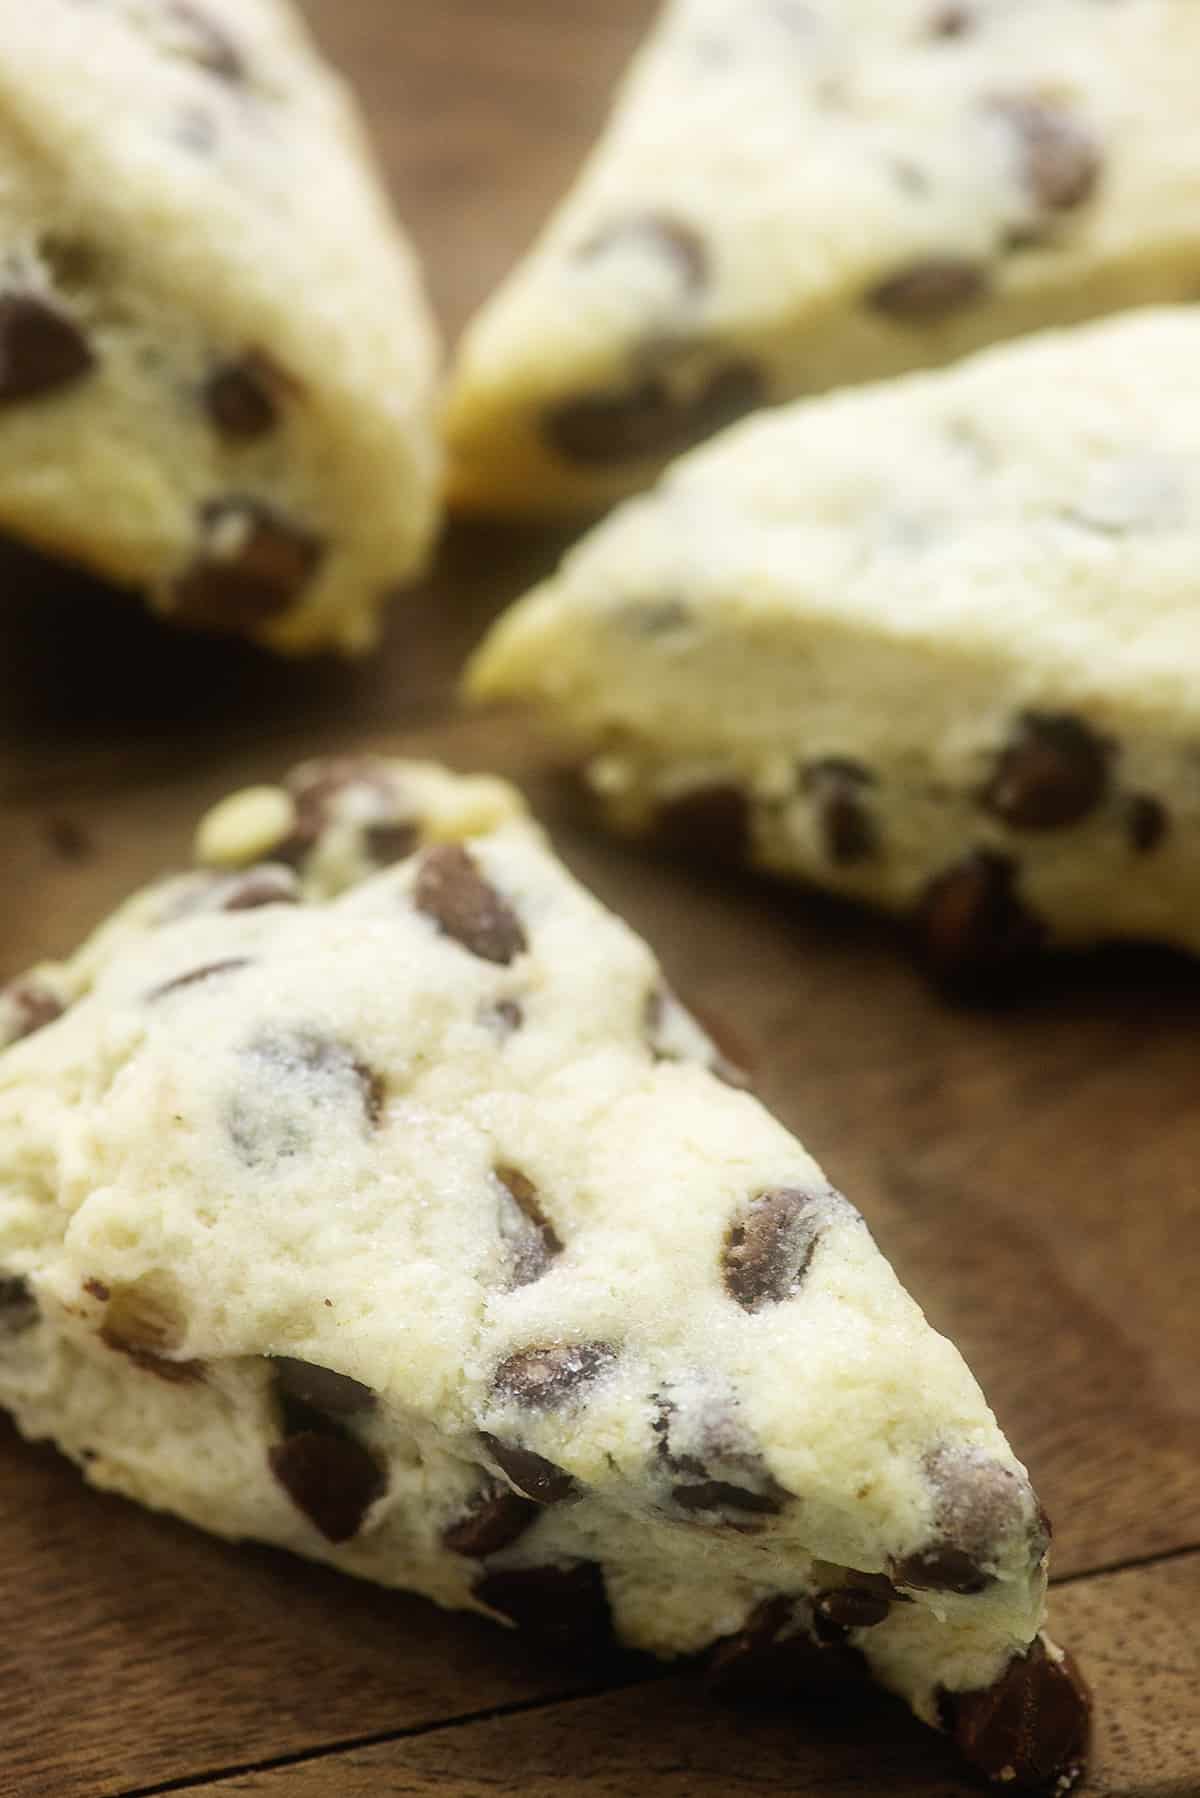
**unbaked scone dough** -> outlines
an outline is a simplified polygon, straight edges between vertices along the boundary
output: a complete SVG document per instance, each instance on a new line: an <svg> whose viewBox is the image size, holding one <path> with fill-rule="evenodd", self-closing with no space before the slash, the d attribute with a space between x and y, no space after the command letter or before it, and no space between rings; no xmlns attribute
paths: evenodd
<svg viewBox="0 0 1200 1798"><path fill-rule="evenodd" d="M372 642L382 601L421 565L434 525L439 466L433 421L435 339L411 256L389 210L351 101L284 0L0 0L0 529L142 590L164 615L205 628L241 632L284 651L360 650Z"/></svg>
<svg viewBox="0 0 1200 1798"><path fill-rule="evenodd" d="M804 1679L874 1675L991 1773L1065 1790L1082 1758L1088 1705L1070 1665L1042 1635L1048 1529L1028 1481L962 1360L902 1289L859 1216L788 1133L745 1091L668 989L650 949L569 877L509 787L416 764L354 759L302 767L283 789L255 788L209 815L197 845L210 866L139 894L73 958L10 985L0 1008L12 1043L0 1058L0 1395L28 1436L53 1438L93 1480L227 1536L269 1540L367 1577L573 1639L605 1633L665 1657L706 1653L727 1679L755 1682L771 1664Z"/></svg>
<svg viewBox="0 0 1200 1798"><path fill-rule="evenodd" d="M1200 285L1200 7L1188 0L685 0L671 0L624 87L603 140L537 244L468 330L448 407L452 492L464 506L526 513L594 507L646 484L661 463L752 407L947 361L997 338L1151 302L1192 298Z"/></svg>
<svg viewBox="0 0 1200 1798"><path fill-rule="evenodd" d="M948 976L1000 970L1048 939L1070 945L1123 935L1200 948L1200 790L1195 779L1200 653L1200 310L1168 307L993 349L959 367L797 405L744 424L677 465L650 496L630 502L570 555L560 573L503 619L473 665L475 694L532 699L589 759L589 777L611 821L634 832L661 832L679 845L812 880L911 916L933 965Z"/></svg>

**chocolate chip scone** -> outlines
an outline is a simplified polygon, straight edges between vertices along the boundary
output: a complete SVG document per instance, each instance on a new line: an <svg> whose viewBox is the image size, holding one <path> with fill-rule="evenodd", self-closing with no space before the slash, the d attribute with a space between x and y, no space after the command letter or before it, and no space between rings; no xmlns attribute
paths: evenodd
<svg viewBox="0 0 1200 1798"><path fill-rule="evenodd" d="M70 962L38 969L8 989L0 1011L11 1044L0 1058L0 1397L29 1436L54 1438L92 1480L230 1537L268 1540L358 1574L574 1642L614 1636L663 1657L702 1656L729 1682L881 1680L992 1775L1035 1789L1068 1789L1084 1757L1088 1701L1069 1662L1042 1634L1048 1524L966 1365L902 1289L857 1212L752 1096L670 992L649 949L570 878L506 785L396 761L317 763L218 807L198 834L203 868L143 891Z"/></svg>
<svg viewBox="0 0 1200 1798"><path fill-rule="evenodd" d="M283 651L360 650L372 641L381 602L421 564L433 528L438 464L432 420L435 341L415 271L371 164L355 108L282 0L0 0L0 529L145 591L154 607L179 622L246 634Z"/></svg>
<svg viewBox="0 0 1200 1798"><path fill-rule="evenodd" d="M527 512L588 508L645 485L662 462L753 407L946 361L998 338L1151 302L1190 299L1200 288L1200 115L1193 92L1200 53L1200 9L1183 0L672 0L625 86L602 144L534 249L477 318L465 341L448 410L453 492L466 506Z"/></svg>
<svg viewBox="0 0 1200 1798"><path fill-rule="evenodd" d="M955 370L917 376L768 414L681 462L650 496L631 502L569 556L561 572L500 623L472 669L475 694L531 698L590 759L588 777L612 822L699 852L814 881L913 918L923 951L945 976L1001 973L1040 945L1137 936L1200 949L1200 809L1194 775L1200 718L1194 674L1200 652L1194 573L1200 550L1200 310L1157 309L988 351Z"/></svg>

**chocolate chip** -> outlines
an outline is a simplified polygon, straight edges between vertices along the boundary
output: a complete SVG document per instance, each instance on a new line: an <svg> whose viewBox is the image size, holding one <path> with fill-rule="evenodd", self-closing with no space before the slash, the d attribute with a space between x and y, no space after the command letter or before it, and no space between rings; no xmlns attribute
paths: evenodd
<svg viewBox="0 0 1200 1798"><path fill-rule="evenodd" d="M637 636L651 638L667 636L688 628L696 621L692 608L679 599L663 599L654 601L638 601L621 607L617 616L622 627Z"/></svg>
<svg viewBox="0 0 1200 1798"><path fill-rule="evenodd" d="M1095 192L1102 166L1102 155L1094 133L1066 107L1034 97L1003 97L988 102L992 111L1004 119L1015 135L1020 146L1023 180L1036 206L1047 211L1067 211L1084 203Z"/></svg>
<svg viewBox="0 0 1200 1798"><path fill-rule="evenodd" d="M867 295L867 303L875 310L897 320L921 324L934 323L982 299L988 290L988 274L982 266L962 258L947 255L930 257L899 270L875 286Z"/></svg>
<svg viewBox="0 0 1200 1798"><path fill-rule="evenodd" d="M708 863L743 864L748 858L751 840L751 817L749 804L744 788L731 781L715 781L694 787L658 801L653 827L656 840L669 851Z"/></svg>
<svg viewBox="0 0 1200 1798"><path fill-rule="evenodd" d="M730 1509L758 1514L778 1514L782 1508L781 1500L772 1492L755 1492L721 1480L707 1480L695 1484L679 1483L672 1487L671 1498L676 1505L687 1511L718 1511Z"/></svg>
<svg viewBox="0 0 1200 1798"><path fill-rule="evenodd" d="M602 1570L596 1562L578 1561L573 1563L492 1571L480 1578L473 1587L473 1596L520 1627L534 1631L560 1645L573 1648L603 1646L611 1640L612 1626Z"/></svg>
<svg viewBox="0 0 1200 1798"><path fill-rule="evenodd" d="M492 1004L484 1005L477 1015L481 1024L499 1036L505 1037L513 1034L524 1025L524 1009L518 1001L510 999L501 999Z"/></svg>
<svg viewBox="0 0 1200 1798"><path fill-rule="evenodd" d="M483 876L473 855L459 843L447 843L428 850L422 858L413 895L418 910L435 921L443 933L480 958L506 966L529 947L524 929L514 910Z"/></svg>
<svg viewBox="0 0 1200 1798"><path fill-rule="evenodd" d="M849 866L873 859L879 854L879 834L877 826L864 801L865 791L875 784L873 775L862 764L842 758L829 757L806 764L801 774L801 789L813 802L828 859L836 866Z"/></svg>
<svg viewBox="0 0 1200 1798"><path fill-rule="evenodd" d="M657 1061L684 1062L693 1061L705 1066L722 1082L738 1090L749 1090L753 1082L744 1065L748 1058L741 1043L735 1041L727 1027L707 1012L701 1017L699 1008L685 1008L669 987L657 983L646 995L643 1012L643 1028L649 1050Z"/></svg>
<svg viewBox="0 0 1200 1798"><path fill-rule="evenodd" d="M251 868L228 884L221 898L219 909L228 912L256 909L275 904L296 904L300 902L300 887L295 875L289 868L268 863Z"/></svg>
<svg viewBox="0 0 1200 1798"><path fill-rule="evenodd" d="M489 1484L477 1494L464 1514L442 1532L442 1544L448 1551L470 1558L483 1559L508 1547L529 1529L540 1513L539 1505L503 1486Z"/></svg>
<svg viewBox="0 0 1200 1798"><path fill-rule="evenodd" d="M593 261L615 246L620 248L631 243L646 245L672 268L687 293L698 293L708 285L710 277L710 257L706 241L696 229L685 221L665 213L648 211L616 219L600 229L579 246L575 254L577 261Z"/></svg>
<svg viewBox="0 0 1200 1798"><path fill-rule="evenodd" d="M1016 892L1016 867L1010 858L976 849L927 884L914 916L918 948L936 978L955 983L994 978L1013 970L1042 944L1045 929Z"/></svg>
<svg viewBox="0 0 1200 1798"><path fill-rule="evenodd" d="M206 1371L203 1362L196 1360L174 1360L124 1340L106 1327L100 1331L100 1339L109 1348L124 1355L139 1368L170 1384L190 1384L203 1381Z"/></svg>
<svg viewBox="0 0 1200 1798"><path fill-rule="evenodd" d="M106 1347L125 1356L140 1369L170 1384L190 1384L203 1380L206 1371L203 1362L170 1358L183 1340L183 1326L169 1304L137 1283L110 1287L103 1281L95 1280L86 1287L106 1308L99 1336Z"/></svg>
<svg viewBox="0 0 1200 1798"><path fill-rule="evenodd" d="M929 35L935 38L951 39L967 35L974 23L974 8L965 4L946 4L937 7L929 18L928 25Z"/></svg>
<svg viewBox="0 0 1200 1798"><path fill-rule="evenodd" d="M146 1002L151 1003L185 988L193 986L251 965L250 958L236 956L194 968L171 979L150 990L146 995Z"/></svg>
<svg viewBox="0 0 1200 1798"><path fill-rule="evenodd" d="M304 1430L269 1448L268 1458L271 1471L297 1507L325 1538L334 1543L346 1542L358 1534L370 1505L386 1490L386 1473L363 1445L352 1438L338 1434Z"/></svg>
<svg viewBox="0 0 1200 1798"><path fill-rule="evenodd" d="M381 866L406 857L420 841L420 825L408 816L398 815L405 802L397 787L386 759L368 756L329 757L302 765L291 772L284 783L296 809L291 837L273 853L294 865L301 860L339 815L362 824L364 848L372 861Z"/></svg>
<svg viewBox="0 0 1200 1798"><path fill-rule="evenodd" d="M606 464L663 459L693 445L765 402L764 378L752 364L736 361L719 368L690 396L674 391L664 374L651 373L624 391L584 395L559 406L544 416L544 431L551 448L568 461L583 465Z"/></svg>
<svg viewBox="0 0 1200 1798"><path fill-rule="evenodd" d="M806 1607L791 1596L783 1595L762 1601L749 1615L741 1630L716 1642L707 1654L706 1667L709 1684L724 1695L756 1698L803 1695L818 1698L838 1698L866 1679L866 1665L859 1651L841 1640L818 1641L805 1626Z"/></svg>
<svg viewBox="0 0 1200 1798"><path fill-rule="evenodd" d="M60 997L32 976L26 976L13 981L0 992L4 1011L8 1014L7 1021L0 1026L0 1047L23 1039L57 1020L67 1009Z"/></svg>
<svg viewBox="0 0 1200 1798"><path fill-rule="evenodd" d="M617 1352L609 1343L597 1341L578 1343L555 1343L534 1345L508 1356L493 1375L492 1388L497 1397L515 1401L530 1409L551 1410L560 1408L576 1395L581 1387L591 1383L614 1364Z"/></svg>
<svg viewBox="0 0 1200 1798"><path fill-rule="evenodd" d="M1125 812L1126 824L1131 844L1138 854L1148 854L1157 848L1167 835L1169 827L1169 816L1163 804L1151 795L1135 794L1127 801Z"/></svg>
<svg viewBox="0 0 1200 1798"><path fill-rule="evenodd" d="M494 1168L495 1177L513 1202L502 1211L501 1230L510 1251L511 1283L514 1288L532 1283L546 1273L554 1260L562 1251L563 1244L541 1209L535 1184L520 1170L505 1166Z"/></svg>
<svg viewBox="0 0 1200 1798"><path fill-rule="evenodd" d="M86 376L95 365L95 356L79 324L47 297L33 294L8 293L0 297L0 405L18 403L56 392Z"/></svg>
<svg viewBox="0 0 1200 1798"><path fill-rule="evenodd" d="M419 845L421 832L418 825L411 822L387 822L367 825L364 831L363 842L366 854L371 863L380 868L392 865L409 857Z"/></svg>
<svg viewBox="0 0 1200 1798"><path fill-rule="evenodd" d="M276 514L268 506L250 499L230 498L206 502L199 515L204 544L189 568L172 585L173 615L183 623L215 629L240 629L264 623L286 612L317 573L327 550L321 539Z"/></svg>
<svg viewBox="0 0 1200 1798"><path fill-rule="evenodd" d="M22 1276L0 1275L0 1338L11 1337L21 1334L35 1325L38 1318L38 1308L28 1283Z"/></svg>
<svg viewBox="0 0 1200 1798"><path fill-rule="evenodd" d="M278 422L281 404L296 388L297 383L262 352L252 349L237 360L223 364L210 374L203 390L204 403L217 430L229 440L249 443L269 434Z"/></svg>
<svg viewBox="0 0 1200 1798"><path fill-rule="evenodd" d="M892 1600L883 1593L859 1586L847 1585L828 1590L818 1595L814 1601L814 1610L817 1616L840 1631L873 1627L884 1621L889 1614Z"/></svg>
<svg viewBox="0 0 1200 1798"><path fill-rule="evenodd" d="M822 1208L818 1197L801 1189L785 1188L761 1192L744 1207L727 1232L722 1259L722 1275L726 1293L747 1311L754 1312L769 1304L781 1303L796 1293L811 1263L821 1232Z"/></svg>
<svg viewBox="0 0 1200 1798"><path fill-rule="evenodd" d="M286 1356L275 1356L271 1361L278 1391L285 1397L297 1400L317 1411L334 1416L352 1415L373 1409L376 1404L376 1395L368 1386L346 1375L325 1367Z"/></svg>
<svg viewBox="0 0 1200 1798"><path fill-rule="evenodd" d="M527 1449L504 1441L487 1432L481 1432L482 1439L488 1451L496 1463L522 1494L544 1506L560 1503L576 1495L578 1487L573 1477L557 1465Z"/></svg>
<svg viewBox="0 0 1200 1798"><path fill-rule="evenodd" d="M981 797L981 804L1013 828L1040 831L1069 827L1089 815L1105 799L1109 782L1109 747L1086 723L1069 714L1028 712L1020 716L1011 739L1000 754L995 770Z"/></svg>
<svg viewBox="0 0 1200 1798"><path fill-rule="evenodd" d="M386 1095L385 1081L343 1041L307 1028L262 1031L241 1050L249 1078L240 1084L229 1109L229 1131L236 1150L247 1166L258 1166L306 1152L310 1147L315 1108L329 1105L339 1109L356 1096L367 1128L374 1129L381 1122Z"/></svg>
<svg viewBox="0 0 1200 1798"><path fill-rule="evenodd" d="M193 0L168 0L167 11L172 18L186 26L188 31L187 53L190 59L209 72L231 83L242 82L246 76L246 67L240 51L225 28Z"/></svg>
<svg viewBox="0 0 1200 1798"><path fill-rule="evenodd" d="M934 1538L922 1549L890 1564L890 1576L897 1585L913 1589L945 1591L965 1595L977 1594L995 1582L994 1566L1005 1557L1015 1537L1023 1537L1030 1566L1038 1564L1048 1541L1032 1494L1026 1481L982 1450L938 1448L926 1456L923 1466L934 1497Z"/></svg>
<svg viewBox="0 0 1200 1798"><path fill-rule="evenodd" d="M968 1761L987 1776L1012 1788L1068 1793L1083 1775L1088 1757L1091 1697L1070 1655L1057 1658L1038 1637L1025 1655L1014 1658L992 1687L971 1693L939 1691L942 1723Z"/></svg>
<svg viewBox="0 0 1200 1798"><path fill-rule="evenodd" d="M88 1277L83 1282L83 1291L101 1303L107 1303L111 1296L111 1289L107 1284L95 1277Z"/></svg>

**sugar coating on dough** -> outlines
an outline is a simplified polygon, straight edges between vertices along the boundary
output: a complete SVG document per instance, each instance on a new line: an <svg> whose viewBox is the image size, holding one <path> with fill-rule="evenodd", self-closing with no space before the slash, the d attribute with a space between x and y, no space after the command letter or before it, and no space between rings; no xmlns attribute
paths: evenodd
<svg viewBox="0 0 1200 1798"><path fill-rule="evenodd" d="M3 995L11 1043L0 1058L0 1398L30 1437L51 1436L92 1480L229 1537L269 1540L360 1575L573 1637L599 1629L665 1657L713 1650L736 1669L766 1645L883 1679L931 1723L960 1728L963 1706L1040 1658L1047 1536L1031 1487L956 1349L931 1329L874 1244L862 1218L788 1132L728 1077L728 1066L669 990L649 948L571 879L509 786L362 756L308 764L289 777L269 858L232 868L241 803L263 816L263 789L215 809L198 832L217 862L139 893L67 963L37 969Z"/></svg>
<svg viewBox="0 0 1200 1798"><path fill-rule="evenodd" d="M646 484L663 462L753 407L949 361L993 340L1147 303L1191 298L1200 279L1200 118L1193 100L1200 22L1193 0L966 0L671 0L633 66L599 145L535 245L465 334L448 406L452 493L464 505L501 511L568 511L602 504Z"/></svg>
<svg viewBox="0 0 1200 1798"><path fill-rule="evenodd" d="M145 592L154 607L184 623L248 634L280 650L363 649L373 640L383 599L421 565L433 530L439 459L433 430L434 334L411 254L393 219L352 101L284 0L0 0L0 140L6 176L0 202L0 522L6 530Z"/></svg>
<svg viewBox="0 0 1200 1798"><path fill-rule="evenodd" d="M1006 959L1047 939L1071 943L1111 936L1149 936L1196 949L1200 876L1200 804L1192 771L1200 714L1193 674L1200 648L1194 581L1200 530L1200 312L1166 307L994 349L958 366L787 408L742 425L676 465L651 495L629 503L571 553L560 572L501 621L477 657L470 680L477 696L530 698L584 755L601 805L616 825L806 878L914 916L934 960Z"/></svg>

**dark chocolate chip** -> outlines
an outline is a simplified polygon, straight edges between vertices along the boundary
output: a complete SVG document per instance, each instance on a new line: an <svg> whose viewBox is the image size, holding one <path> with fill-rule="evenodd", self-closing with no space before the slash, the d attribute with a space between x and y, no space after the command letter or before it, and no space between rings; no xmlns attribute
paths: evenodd
<svg viewBox="0 0 1200 1798"><path fill-rule="evenodd" d="M478 1015L481 1023L501 1036L511 1035L521 1028L524 1022L524 1009L518 1001L510 999L501 999L492 1004L484 1006Z"/></svg>
<svg viewBox="0 0 1200 1798"><path fill-rule="evenodd" d="M275 904L295 904L300 902L301 895L298 881L291 869L281 865L266 863L249 869L229 885L222 897L219 909L228 912L256 909Z"/></svg>
<svg viewBox="0 0 1200 1798"><path fill-rule="evenodd" d="M952 983L994 978L1015 969L1041 945L1045 932L1040 921L1019 896L1016 889L1016 867L1010 858L976 849L928 883L918 904L914 920L919 951L936 977Z"/></svg>
<svg viewBox="0 0 1200 1798"><path fill-rule="evenodd" d="M972 1692L939 1692L942 1723L968 1761L988 1777L1014 1790L1034 1790L1062 1795L1071 1790L1083 1775L1088 1757L1091 1705L1089 1692L1069 1654L1057 1659L1039 1636L1025 1655L1014 1658L999 1679L988 1689Z"/></svg>
<svg viewBox="0 0 1200 1798"><path fill-rule="evenodd" d="M190 0L168 0L167 10L173 18L187 26L191 35L188 46L188 54L191 60L209 72L231 83L242 82L246 76L246 67L241 53L226 29L199 5Z"/></svg>
<svg viewBox="0 0 1200 1798"><path fill-rule="evenodd" d="M816 1616L841 1631L873 1627L884 1621L890 1613L892 1599L882 1592L855 1585L845 1585L822 1592L813 1602Z"/></svg>
<svg viewBox="0 0 1200 1798"><path fill-rule="evenodd" d="M970 31L975 21L973 7L966 4L946 4L936 7L928 22L928 34L935 38L951 39L964 36Z"/></svg>
<svg viewBox="0 0 1200 1798"><path fill-rule="evenodd" d="M99 1332L101 1341L109 1348L126 1356L134 1365L169 1384L191 1384L203 1381L206 1369L203 1362L196 1360L175 1360L156 1353L152 1350L127 1341L106 1326Z"/></svg>
<svg viewBox="0 0 1200 1798"><path fill-rule="evenodd" d="M877 825L865 802L865 793L874 784L874 776L862 764L842 758L829 757L806 764L801 774L801 788L814 804L827 856L835 866L849 866L873 859L879 854L879 834Z"/></svg>
<svg viewBox="0 0 1200 1798"><path fill-rule="evenodd" d="M296 382L263 353L252 349L239 359L221 365L210 374L203 391L204 402L213 423L222 436L234 441L250 442L269 434L277 424L282 403L296 388Z"/></svg>
<svg viewBox="0 0 1200 1798"><path fill-rule="evenodd" d="M1028 712L1022 715L1008 744L1002 749L993 775L981 795L983 805L1013 828L1038 831L1069 827L1089 815L1105 799L1109 781L1109 747L1085 722L1069 714Z"/></svg>
<svg viewBox="0 0 1200 1798"><path fill-rule="evenodd" d="M614 246L620 247L631 242L645 244L671 266L687 293L699 293L708 285L710 277L710 258L708 246L702 235L686 221L661 212L647 211L628 215L614 220L597 231L579 246L575 254L577 261L592 261Z"/></svg>
<svg viewBox="0 0 1200 1798"><path fill-rule="evenodd" d="M418 910L435 921L441 931L474 955L505 966L529 947L523 926L510 905L484 877L474 857L462 844L446 843L428 850L422 858L413 895Z"/></svg>
<svg viewBox="0 0 1200 1798"><path fill-rule="evenodd" d="M408 858L419 846L421 834L419 826L412 822L391 821L370 824L365 827L363 838L364 849L370 862L380 868L393 865Z"/></svg>
<svg viewBox="0 0 1200 1798"><path fill-rule="evenodd" d="M473 1585L473 1596L520 1627L527 1629L566 1647L601 1648L612 1639L612 1626L602 1570L596 1562L578 1561L573 1563L499 1570L485 1574Z"/></svg>
<svg viewBox="0 0 1200 1798"><path fill-rule="evenodd" d="M1126 824L1131 844L1138 854L1152 853L1166 837L1169 827L1169 816L1163 804L1151 795L1135 794L1130 797L1126 806Z"/></svg>
<svg viewBox="0 0 1200 1798"><path fill-rule="evenodd" d="M889 1570L894 1583L903 1587L971 1595L983 1591L995 1581L994 1565L1005 1557L1009 1544L1018 1533L1026 1537L1029 1564L1040 1562L1047 1542L1030 1488L1016 1473L981 1450L938 1448L925 1457L924 1469L934 1497L935 1537L919 1551L892 1562Z"/></svg>
<svg viewBox="0 0 1200 1798"><path fill-rule="evenodd" d="M22 1276L0 1275L0 1338L18 1335L32 1327L38 1320L38 1308L28 1283Z"/></svg>
<svg viewBox="0 0 1200 1798"><path fill-rule="evenodd" d="M341 1104L356 1090L368 1128L379 1126L387 1093L385 1081L343 1041L306 1029L263 1031L242 1050L253 1077L235 1097L230 1116L230 1132L240 1155L250 1166L300 1153L308 1146L307 1114L319 1099ZM286 1102L288 1084L293 1082L297 1103L303 1105L305 1117L297 1116Z"/></svg>
<svg viewBox="0 0 1200 1798"><path fill-rule="evenodd" d="M551 1410L560 1408L613 1365L617 1352L610 1344L600 1341L586 1341L579 1343L554 1343L534 1345L511 1354L500 1365L493 1376L492 1389L499 1398L513 1400L530 1409Z"/></svg>
<svg viewBox="0 0 1200 1798"><path fill-rule="evenodd" d="M564 403L545 415L544 428L549 445L566 460L580 465L613 464L666 458L700 441L765 402L765 386L761 373L750 363L732 362L715 370L694 394L686 396L673 390L665 375L652 372L624 391L590 394Z"/></svg>
<svg viewBox="0 0 1200 1798"><path fill-rule="evenodd" d="M866 1665L860 1652L841 1639L818 1640L805 1628L805 1607L792 1597L783 1595L763 1601L751 1612L741 1630L714 1643L706 1658L706 1670L710 1686L730 1697L773 1698L782 1695L839 1698L866 1679Z"/></svg>
<svg viewBox="0 0 1200 1798"><path fill-rule="evenodd" d="M1102 169L1102 155L1095 134L1066 107L1033 97L1005 97L990 101L991 109L1003 118L1015 133L1020 144L1023 180L1037 207L1047 211L1066 211L1083 204L1095 191Z"/></svg>
<svg viewBox="0 0 1200 1798"><path fill-rule="evenodd" d="M451 1552L470 1558L483 1559L508 1547L529 1529L540 1513L539 1505L505 1487L492 1483L481 1489L464 1514L447 1527L442 1534L442 1545Z"/></svg>
<svg viewBox="0 0 1200 1798"><path fill-rule="evenodd" d="M111 1289L106 1283L95 1277L87 1277L83 1283L83 1290L90 1296L102 1303L107 1303L111 1297Z"/></svg>
<svg viewBox="0 0 1200 1798"><path fill-rule="evenodd" d="M785 1301L796 1293L811 1263L821 1232L822 1210L819 1198L803 1189L785 1188L761 1192L746 1205L728 1228L722 1258L722 1276L726 1292L747 1311L754 1312L765 1306Z"/></svg>
<svg viewBox="0 0 1200 1798"><path fill-rule="evenodd" d="M279 1392L288 1398L295 1399L317 1411L334 1416L352 1415L373 1409L376 1404L376 1395L368 1386L346 1375L325 1367L286 1356L276 1356L271 1362Z"/></svg>
<svg viewBox="0 0 1200 1798"><path fill-rule="evenodd" d="M494 1171L496 1178L510 1197L513 1205L505 1209L516 1215L511 1220L516 1227L509 1227L510 1219L502 1218L501 1229L510 1249L512 1286L518 1287L532 1283L546 1273L556 1257L562 1252L562 1242L541 1209L535 1184L521 1170L500 1165Z"/></svg>
<svg viewBox="0 0 1200 1798"><path fill-rule="evenodd" d="M86 376L95 365L95 356L79 324L46 296L12 293L0 296L0 405L18 403L56 392Z"/></svg>
<svg viewBox="0 0 1200 1798"><path fill-rule="evenodd" d="M4 1046L23 1039L57 1020L64 1013L65 1005L58 996L31 975L12 981L0 994L14 1014L4 1036Z"/></svg>
<svg viewBox="0 0 1200 1798"><path fill-rule="evenodd" d="M385 1491L386 1472L362 1444L352 1438L338 1434L304 1430L271 1447L268 1456L271 1471L297 1507L325 1538L334 1543L348 1541L358 1533L370 1505Z"/></svg>
<svg viewBox="0 0 1200 1798"><path fill-rule="evenodd" d="M730 1509L758 1514L775 1515L782 1510L782 1501L775 1491L756 1492L721 1480L706 1480L695 1484L679 1483L672 1487L671 1498L676 1505L687 1511L718 1511Z"/></svg>
<svg viewBox="0 0 1200 1798"><path fill-rule="evenodd" d="M236 956L194 968L171 979L150 990L146 995L147 1002L153 1002L188 987L207 982L211 979L233 972L251 965L250 958Z"/></svg>
<svg viewBox="0 0 1200 1798"><path fill-rule="evenodd" d="M110 1350L123 1354L137 1367L170 1384L188 1384L202 1381L206 1371L203 1363L196 1360L172 1359L172 1352L183 1342L182 1324L162 1302L136 1284L111 1288L102 1281L96 1280L88 1285L91 1295L107 1305L99 1337Z"/></svg>
<svg viewBox="0 0 1200 1798"><path fill-rule="evenodd" d="M987 271L979 264L962 258L947 255L930 257L899 270L875 286L867 296L867 302L875 310L897 320L919 324L935 323L984 298L989 286Z"/></svg>
<svg viewBox="0 0 1200 1798"><path fill-rule="evenodd" d="M481 1438L496 1463L522 1494L542 1505L553 1505L573 1497L578 1491L577 1483L571 1475L557 1465L525 1448L504 1441L484 1431Z"/></svg>
<svg viewBox="0 0 1200 1798"><path fill-rule="evenodd" d="M278 617L288 610L316 574L326 554L326 545L316 536L285 519L260 502L240 497L207 502L199 514L203 543L194 561L172 585L173 615L182 623L216 629L244 629Z"/></svg>
<svg viewBox="0 0 1200 1798"><path fill-rule="evenodd" d="M693 787L658 802L653 827L656 840L669 851L709 863L739 865L747 861L751 839L750 806L744 789L731 781L715 781L706 785Z"/></svg>

